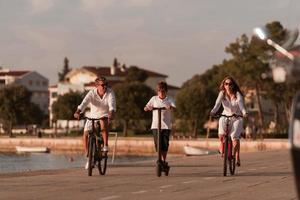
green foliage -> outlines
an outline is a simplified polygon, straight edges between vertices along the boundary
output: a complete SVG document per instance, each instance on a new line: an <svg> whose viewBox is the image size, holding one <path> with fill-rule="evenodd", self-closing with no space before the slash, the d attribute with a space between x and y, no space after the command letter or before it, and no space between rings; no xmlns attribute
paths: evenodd
<svg viewBox="0 0 300 200"><path fill-rule="evenodd" d="M150 99L155 93L151 88L142 83L138 82L128 82L126 83L119 84L114 87L114 89L116 94L117 106L117 110L116 114L117 120L123 120L123 130L124 136L127 136L128 126L131 120L132 121L140 121L140 119L149 119L151 115L149 112L144 112L143 108Z"/></svg>
<svg viewBox="0 0 300 200"><path fill-rule="evenodd" d="M61 119L67 120L71 120L74 119L73 115L77 108L77 106L81 103L82 99L82 95L80 93L71 91L72 92L67 93L63 95L59 95L57 101L53 103L52 108L53 112L53 116L54 120Z"/></svg>
<svg viewBox="0 0 300 200"><path fill-rule="evenodd" d="M217 67L213 68L213 70L210 70L206 73L202 75L196 75L190 80L183 84L183 85L177 96L176 101L176 117L182 119L187 120L192 123L193 131L196 137L198 127L199 129L202 125L208 118L209 112L213 105L215 100L217 90L212 88L215 83L209 79L213 77L213 71L217 69Z"/></svg>
<svg viewBox="0 0 300 200"><path fill-rule="evenodd" d="M131 83L125 83L119 84L114 87L115 95L116 93L117 107L117 118L127 120L144 118L148 116L149 117L146 112L143 111L143 109L146 104L155 93L154 92L151 88L142 83L138 82L133 82Z"/></svg>
<svg viewBox="0 0 300 200"><path fill-rule="evenodd" d="M18 125L23 125L33 123L40 124L43 119L43 113L38 106L30 101L31 97L31 93L24 87L19 85L14 84L12 85L6 86L0 89L0 112L1 114L0 119L2 124L3 122L4 127L8 132L13 126Z"/></svg>
<svg viewBox="0 0 300 200"><path fill-rule="evenodd" d="M136 82L134 81L143 82L148 78L148 74L144 71L140 69L136 66L130 66L127 71L126 81L131 82Z"/></svg>

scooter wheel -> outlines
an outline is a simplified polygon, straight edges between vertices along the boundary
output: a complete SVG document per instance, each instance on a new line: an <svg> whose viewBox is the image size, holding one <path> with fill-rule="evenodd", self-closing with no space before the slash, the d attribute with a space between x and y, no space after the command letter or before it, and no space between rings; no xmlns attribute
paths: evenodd
<svg viewBox="0 0 300 200"><path fill-rule="evenodd" d="M164 172L165 172L165 176L168 176L169 174L169 169L171 168L167 167Z"/></svg>

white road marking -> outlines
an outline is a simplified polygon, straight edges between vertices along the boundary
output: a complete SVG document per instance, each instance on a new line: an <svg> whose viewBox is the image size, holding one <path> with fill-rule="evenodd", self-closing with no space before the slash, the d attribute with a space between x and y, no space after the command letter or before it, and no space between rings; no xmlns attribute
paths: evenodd
<svg viewBox="0 0 300 200"><path fill-rule="evenodd" d="M251 171L256 171L258 169L252 168L247 170Z"/></svg>
<svg viewBox="0 0 300 200"><path fill-rule="evenodd" d="M166 188L172 187L174 185L164 185L160 187L161 189Z"/></svg>
<svg viewBox="0 0 300 200"><path fill-rule="evenodd" d="M132 194L140 194L148 192L145 190L142 190L140 191L132 192Z"/></svg>
<svg viewBox="0 0 300 200"><path fill-rule="evenodd" d="M181 183L183 184L187 184L197 182L197 180L190 180L192 181L187 181Z"/></svg>
<svg viewBox="0 0 300 200"><path fill-rule="evenodd" d="M102 198L99 199L101 200L109 200L113 199L120 198L120 196L115 195L113 196L109 196Z"/></svg>
<svg viewBox="0 0 300 200"><path fill-rule="evenodd" d="M216 178L214 177L206 177L202 179L206 180L210 180Z"/></svg>
<svg viewBox="0 0 300 200"><path fill-rule="evenodd" d="M264 169L268 167L260 167L260 169Z"/></svg>

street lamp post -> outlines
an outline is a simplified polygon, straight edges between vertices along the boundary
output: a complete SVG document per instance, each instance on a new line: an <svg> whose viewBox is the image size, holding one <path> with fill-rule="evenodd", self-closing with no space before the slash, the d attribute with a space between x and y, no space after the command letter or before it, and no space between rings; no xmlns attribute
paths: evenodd
<svg viewBox="0 0 300 200"><path fill-rule="evenodd" d="M295 59L294 55L289 52L284 48L266 36L268 32L266 28L263 28L259 27L254 29L254 34L260 38L261 40L265 40L267 43L269 45L273 47L279 52L288 58L292 63L293 64ZM287 77L291 70L288 66L273 66L272 70L273 80L278 83L281 83L286 81Z"/></svg>
<svg viewBox="0 0 300 200"><path fill-rule="evenodd" d="M254 34L258 36L261 40L266 40L268 45L272 46L273 47L278 51L289 58L289 59L293 61L294 60L294 56L285 49L278 44L272 40L268 38L267 39L267 34L265 33L267 33L266 29L262 28L255 28L254 30Z"/></svg>
<svg viewBox="0 0 300 200"><path fill-rule="evenodd" d="M293 100L293 103L291 111L291 118L289 128L289 136L291 144L291 151L293 162L295 176L296 186L298 194L298 198L300 199L300 91L298 91ZM285 49L270 39L267 38L267 31L263 28L255 28L254 31L255 35L257 35L260 39L268 41L267 42L267 44L273 47L292 61L293 65L295 65L295 57ZM278 67L282 69L282 71L276 75L278 76L283 75L284 77L285 78L281 78L281 82L284 82L286 78L286 69L283 67ZM273 70L273 78L275 82L274 72L274 68Z"/></svg>

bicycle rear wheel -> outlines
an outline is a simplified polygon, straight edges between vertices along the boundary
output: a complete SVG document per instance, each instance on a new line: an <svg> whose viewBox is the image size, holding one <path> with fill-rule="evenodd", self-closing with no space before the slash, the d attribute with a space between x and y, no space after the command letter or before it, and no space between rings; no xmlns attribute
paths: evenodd
<svg viewBox="0 0 300 200"><path fill-rule="evenodd" d="M92 173L94 161L95 143L95 140L91 137L89 137L88 150L88 175L91 176L92 176Z"/></svg>
<svg viewBox="0 0 300 200"><path fill-rule="evenodd" d="M229 137L225 136L224 141L224 155L223 159L224 157L223 168L223 175L226 176L227 174L227 170L228 154L228 138Z"/></svg>
<svg viewBox="0 0 300 200"><path fill-rule="evenodd" d="M98 146L100 147L99 150L99 155L98 166L99 174L101 175L105 175L107 167L107 158L108 160L107 152L102 151L103 146L103 142L100 142L102 143Z"/></svg>

